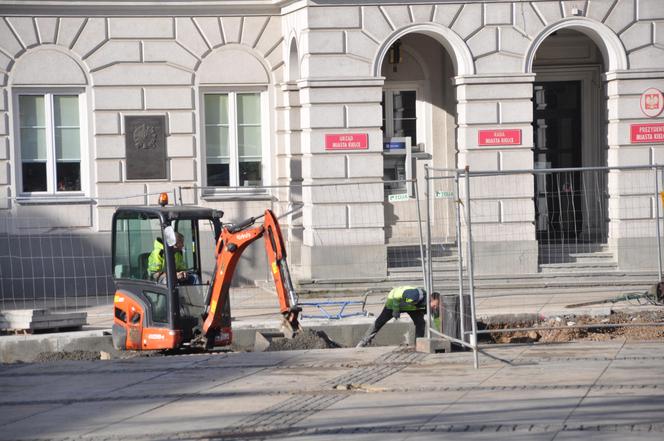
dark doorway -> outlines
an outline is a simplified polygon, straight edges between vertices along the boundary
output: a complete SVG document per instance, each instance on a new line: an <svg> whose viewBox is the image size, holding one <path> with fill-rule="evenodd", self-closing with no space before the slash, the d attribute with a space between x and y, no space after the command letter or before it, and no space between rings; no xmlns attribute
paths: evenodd
<svg viewBox="0 0 664 441"><path fill-rule="evenodd" d="M557 81L553 82L535 82L534 87L533 108L534 122L534 159L536 168L556 169L577 168L582 166L582 144L581 81ZM536 175L535 180L536 210L536 224L537 238L540 243L566 243L579 240L581 234L583 219L583 206L581 186L581 173L574 171L554 171L549 173Z"/></svg>

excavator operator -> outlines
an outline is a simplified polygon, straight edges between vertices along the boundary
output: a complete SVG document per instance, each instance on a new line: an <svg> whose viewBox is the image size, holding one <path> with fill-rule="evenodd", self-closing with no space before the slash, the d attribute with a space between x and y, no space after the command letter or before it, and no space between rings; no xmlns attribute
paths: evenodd
<svg viewBox="0 0 664 441"><path fill-rule="evenodd" d="M180 233L176 233L176 242L173 247L178 283L189 285L200 284L200 280L197 274L187 271L187 267L185 263L183 255L184 243L184 236ZM161 239L157 238L154 242L152 251L148 258L148 271L151 279L166 284L166 277L164 257L164 245Z"/></svg>

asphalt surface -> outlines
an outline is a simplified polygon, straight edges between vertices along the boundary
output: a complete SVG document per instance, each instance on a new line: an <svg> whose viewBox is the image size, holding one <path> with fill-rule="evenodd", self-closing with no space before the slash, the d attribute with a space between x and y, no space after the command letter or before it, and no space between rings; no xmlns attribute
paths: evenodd
<svg viewBox="0 0 664 441"><path fill-rule="evenodd" d="M473 368L472 353L431 354L417 353L401 346L256 353L225 353L138 358L122 360L13 364L0 366L0 440L182 440L231 439L350 440L427 440L431 439L524 440L599 440L664 439L664 343L611 342L493 347L481 354L479 370Z"/></svg>

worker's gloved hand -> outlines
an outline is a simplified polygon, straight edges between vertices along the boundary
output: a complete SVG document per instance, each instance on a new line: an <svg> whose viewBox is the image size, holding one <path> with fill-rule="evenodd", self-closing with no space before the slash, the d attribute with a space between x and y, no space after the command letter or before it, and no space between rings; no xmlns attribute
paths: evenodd
<svg viewBox="0 0 664 441"><path fill-rule="evenodd" d="M398 320L400 316L400 311L397 309L393 309L392 312L392 317L396 320Z"/></svg>

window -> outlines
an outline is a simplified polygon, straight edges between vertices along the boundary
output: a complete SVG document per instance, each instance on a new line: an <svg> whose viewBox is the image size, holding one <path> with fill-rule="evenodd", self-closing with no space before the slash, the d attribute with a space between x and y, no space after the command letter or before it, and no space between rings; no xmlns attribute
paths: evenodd
<svg viewBox="0 0 664 441"><path fill-rule="evenodd" d="M393 89L384 89L382 99L382 128L384 137L383 176L385 183L385 191L386 195L403 193L405 191L412 193L412 186L407 181L412 179L412 167L411 151L412 145L417 143L417 94L415 90Z"/></svg>
<svg viewBox="0 0 664 441"><path fill-rule="evenodd" d="M382 129L385 137L389 138L394 137L410 137L413 143L417 143L417 132L416 91L412 90L385 90L383 94L382 108L383 110L383 124Z"/></svg>
<svg viewBox="0 0 664 441"><path fill-rule="evenodd" d="M182 251L182 261L188 270L196 269L198 267L197 263L196 248L197 239L195 236L196 230L195 225L196 221L186 220L179 220L175 222L175 231L183 236L183 241L184 245Z"/></svg>
<svg viewBox="0 0 664 441"><path fill-rule="evenodd" d="M47 193L56 194L82 191L81 164L81 100L78 94L66 93L27 93L18 95L19 120L20 184L23 193Z"/></svg>
<svg viewBox="0 0 664 441"><path fill-rule="evenodd" d="M262 101L260 92L229 92L204 94L204 124L206 159L207 186L224 187L242 187L259 186L262 182L262 156L263 152Z"/></svg>
<svg viewBox="0 0 664 441"><path fill-rule="evenodd" d="M123 213L116 219L115 228L115 242L113 250L113 258L114 278L122 279L151 280L148 271L148 262L150 254L155 247L155 241L162 239L160 222L157 217L147 218L135 213Z"/></svg>

